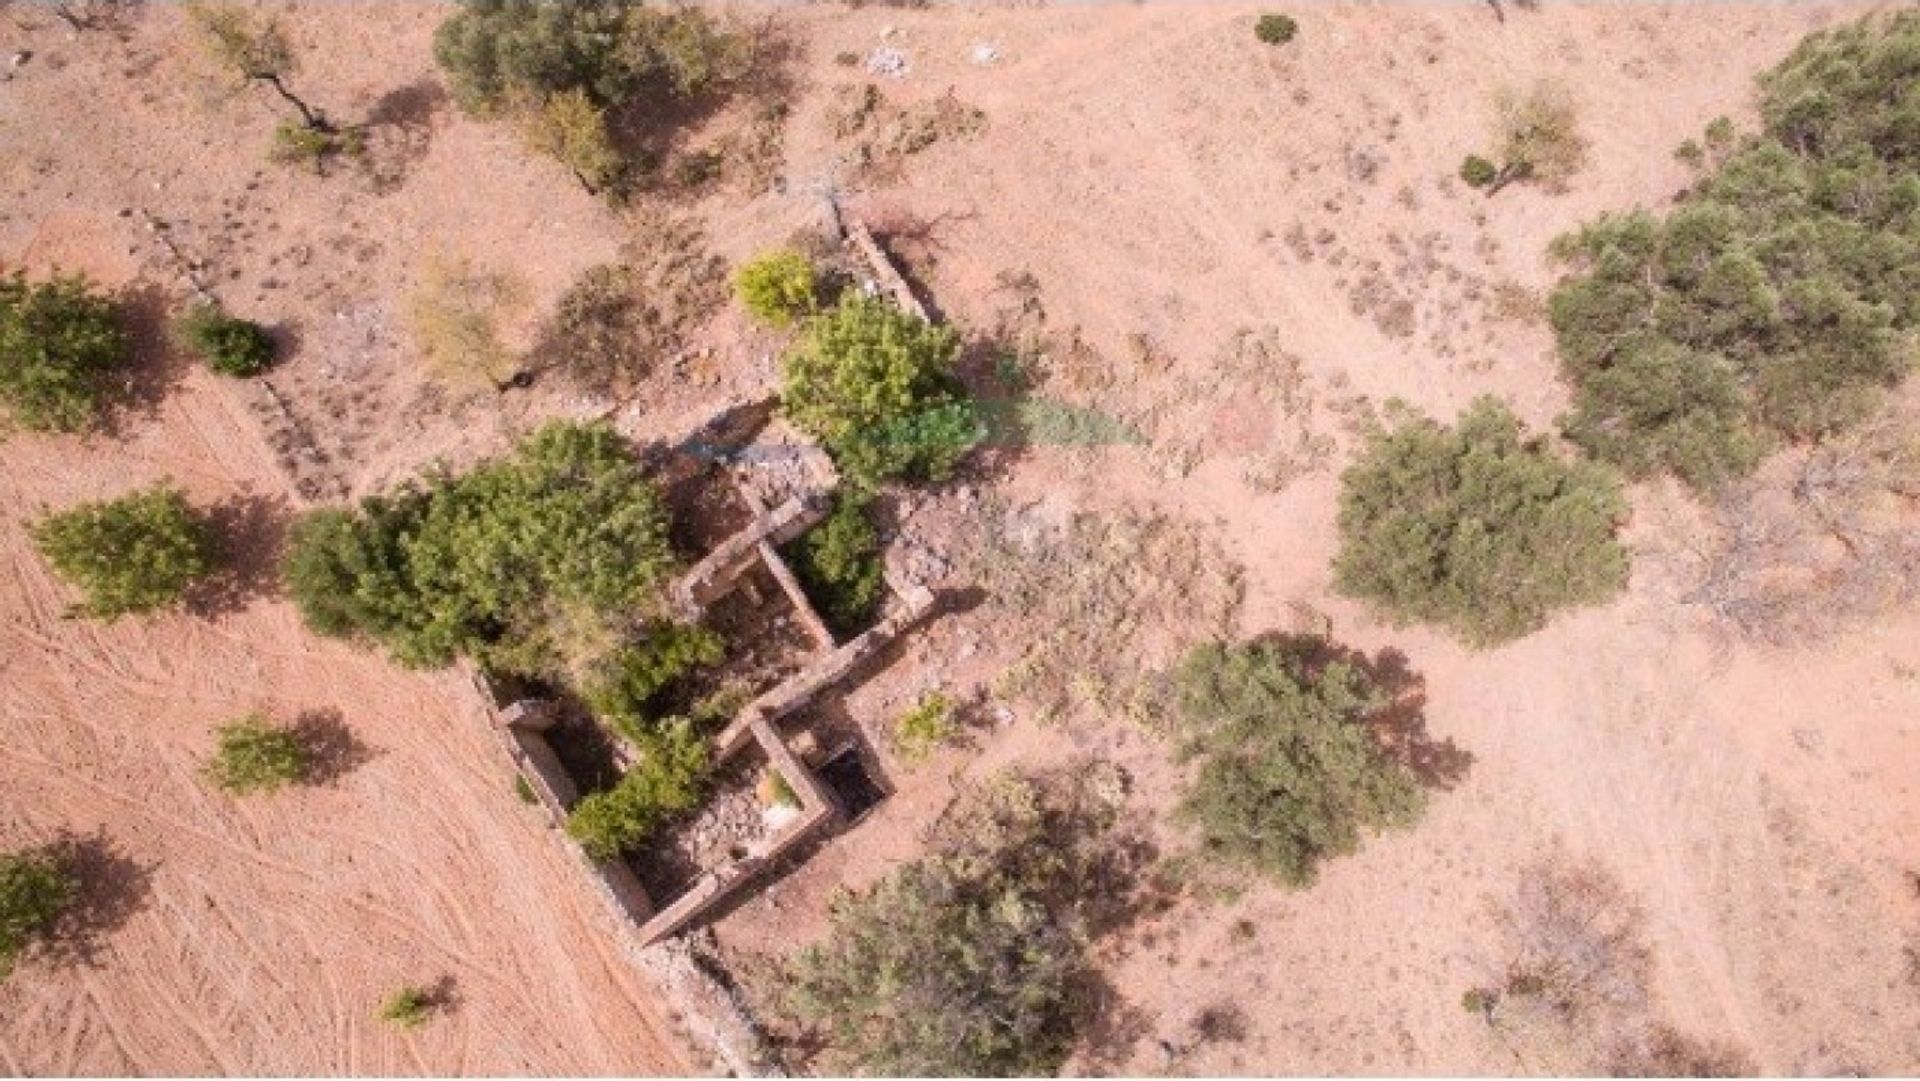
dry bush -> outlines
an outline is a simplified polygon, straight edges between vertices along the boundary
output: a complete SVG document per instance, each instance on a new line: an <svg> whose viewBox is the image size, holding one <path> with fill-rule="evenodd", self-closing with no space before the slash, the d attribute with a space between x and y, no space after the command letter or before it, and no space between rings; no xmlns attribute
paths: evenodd
<svg viewBox="0 0 1920 1081"><path fill-rule="evenodd" d="M1489 190L1496 190L1508 182L1522 180L1536 181L1549 190L1558 191L1585 165L1587 144L1578 131L1577 111L1571 93L1556 83L1540 82L1524 92L1508 88L1495 95L1495 139L1501 166Z"/></svg>
<svg viewBox="0 0 1920 1081"><path fill-rule="evenodd" d="M997 619L1032 633L1009 632L1008 638L1031 642L1025 656L1003 675L1002 691L1032 703L1043 720L1059 720L1092 713L1133 712L1141 703L1141 674L1169 659L1180 646L1229 633L1245 591L1241 571L1203 530L1191 524L1160 517L1077 515L1055 520L1040 512L990 504L971 518L978 531L962 539L960 560L970 577L989 590Z"/></svg>
<svg viewBox="0 0 1920 1081"><path fill-rule="evenodd" d="M1640 1009L1646 1005L1654 956L1645 941L1644 914L1614 877L1598 865L1544 859L1523 870L1521 885L1500 918L1509 953L1501 997L1524 998L1540 1002L1569 1023L1583 1021L1610 1010Z"/></svg>
<svg viewBox="0 0 1920 1081"><path fill-rule="evenodd" d="M1727 1043L1685 1035L1662 1018L1652 987L1655 960L1641 907L1608 870L1598 864L1574 862L1556 853L1522 869L1519 887L1496 911L1502 942L1494 981L1468 991L1461 1001L1502 1035L1526 1073L1606 1073L1618 1076L1738 1076L1752 1073L1755 1067L1744 1051Z"/></svg>
<svg viewBox="0 0 1920 1081"><path fill-rule="evenodd" d="M429 257L409 304L409 321L422 361L436 378L456 387L487 385L503 390L520 368L520 357L500 340L500 323L526 302L526 288L519 279L505 273L481 270L464 258Z"/></svg>
<svg viewBox="0 0 1920 1081"><path fill-rule="evenodd" d="M1727 491L1713 507L1714 540L1691 553L1695 566L1682 601L1705 608L1720 624L1749 639L1779 645L1820 639L1920 599L1920 536L1912 519L1920 501L1920 436L1916 436L1916 409L1910 405L1886 410L1874 420L1809 452L1795 470Z"/></svg>

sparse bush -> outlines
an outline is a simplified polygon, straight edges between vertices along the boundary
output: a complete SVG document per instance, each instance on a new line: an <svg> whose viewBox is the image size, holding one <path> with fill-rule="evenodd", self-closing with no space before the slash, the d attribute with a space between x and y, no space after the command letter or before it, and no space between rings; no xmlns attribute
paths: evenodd
<svg viewBox="0 0 1920 1081"><path fill-rule="evenodd" d="M1555 252L1576 267L1552 296L1550 308L1564 374L1576 389L1575 409L1565 422L1569 436L1592 453L1637 473L1672 472L1698 488L1712 488L1752 471L1770 441L1820 439L1861 422L1912 367L1920 304L1920 157L1890 133L1910 127L1904 102L1920 84L1920 72L1905 58L1920 46L1920 14L1905 12L1815 34L1761 81L1764 131L1737 147L1732 123L1721 117L1705 133L1708 171L1664 220L1643 212L1603 217L1556 243Z"/></svg>
<svg viewBox="0 0 1920 1081"><path fill-rule="evenodd" d="M527 110L524 123L527 142L534 150L552 157L570 170L588 194L598 194L619 182L624 164L609 135L605 113L582 88L572 88L551 94L536 108Z"/></svg>
<svg viewBox="0 0 1920 1081"><path fill-rule="evenodd" d="M477 269L467 260L432 257L426 261L419 284L411 297L408 314L416 344L429 371L455 387L483 384L503 390L520 370L521 361L500 339L499 323L502 317L525 301L523 284L506 274Z"/></svg>
<svg viewBox="0 0 1920 1081"><path fill-rule="evenodd" d="M408 984L393 992L383 1001L379 1015L382 1020L401 1029L414 1029L426 1023L438 1008L438 997L431 988Z"/></svg>
<svg viewBox="0 0 1920 1081"><path fill-rule="evenodd" d="M952 371L960 341L949 329L928 324L880 299L849 292L839 304L809 321L802 336L785 356L782 406L797 425L823 442L854 481L867 485L898 476L943 477L978 437L978 420L959 394Z"/></svg>
<svg viewBox="0 0 1920 1081"><path fill-rule="evenodd" d="M1201 830L1203 851L1218 860L1247 865L1296 887L1310 885L1322 860L1356 852L1367 832L1408 826L1420 815L1425 799L1413 774L1385 754L1367 719L1387 702L1362 669L1339 659L1316 665L1309 651L1317 642L1199 646L1173 671L1181 759L1198 763L1184 790L1179 813Z"/></svg>
<svg viewBox="0 0 1920 1081"><path fill-rule="evenodd" d="M1258 40L1269 45L1278 45L1287 43L1295 38L1298 28L1296 20L1286 14L1276 13L1265 13L1260 16L1255 25L1255 35Z"/></svg>
<svg viewBox="0 0 1920 1081"><path fill-rule="evenodd" d="M542 330L535 354L540 369L554 368L575 385L594 394L616 394L631 391L650 366L649 345L653 344L653 313L642 300L634 271L625 265L601 265L586 269L561 297Z"/></svg>
<svg viewBox="0 0 1920 1081"><path fill-rule="evenodd" d="M285 569L291 595L311 628L326 635L364 634L384 644L403 663L434 667L464 653L491 670L569 681L618 648L649 613L661 611L660 587L673 563L664 508L655 487L638 472L631 446L607 427L555 423L537 430L510 453L459 476L445 476L362 502L358 510L318 510L294 524Z"/></svg>
<svg viewBox="0 0 1920 1081"><path fill-rule="evenodd" d="M295 730L276 725L262 714L250 714L222 726L217 731L217 746L213 757L206 765L206 774L219 788L234 794L269 792L306 780L311 762L308 748Z"/></svg>
<svg viewBox="0 0 1920 1081"><path fill-rule="evenodd" d="M1628 509L1616 481L1600 466L1561 460L1537 440L1525 440L1520 422L1497 400L1482 397L1450 429L1421 418L1377 437L1344 476L1339 522L1342 544L1334 569L1339 591L1369 601L1395 620L1442 623L1471 645L1497 645L1537 630L1559 609L1605 601L1625 587L1629 558L1614 536Z"/></svg>
<svg viewBox="0 0 1920 1081"><path fill-rule="evenodd" d="M206 523L177 491L163 484L110 501L87 504L45 518L33 527L33 537L41 553L64 579L81 589L86 599L74 609L82 614L107 619L152 611L176 603L189 586L213 573L217 565L214 545Z"/></svg>
<svg viewBox="0 0 1920 1081"><path fill-rule="evenodd" d="M0 981L8 976L19 959L53 932L78 895L80 884L74 874L52 850L34 849L0 854Z"/></svg>
<svg viewBox="0 0 1920 1081"><path fill-rule="evenodd" d="M274 18L258 19L249 10L230 4L196 2L187 5L188 19L208 56L245 82L264 84L297 110L301 119L300 127L317 134L337 133L325 114L294 93L287 84L297 68L296 59L282 29Z"/></svg>
<svg viewBox="0 0 1920 1081"><path fill-rule="evenodd" d="M198 304L175 322L173 332L178 346L200 357L214 371L233 377L248 377L266 371L275 360L275 345L269 333L259 324L227 315L214 304Z"/></svg>
<svg viewBox="0 0 1920 1081"><path fill-rule="evenodd" d="M675 721L658 726L640 749L640 758L613 788L584 796L568 815L567 830L589 856L598 860L612 860L640 846L672 815L696 805L708 772L709 756L705 738L687 721Z"/></svg>
<svg viewBox="0 0 1920 1081"><path fill-rule="evenodd" d="M873 887L835 899L827 940L803 950L790 969L790 1004L800 1017L824 1028L834 1070L881 1076L1045 1076L1058 1071L1088 1017L1090 1004L1078 992L1086 974L1088 942L1099 931L1102 913L1125 893L1108 834L1114 816L1111 804L1088 793L1089 786L1004 775L958 805L935 838L928 855L898 869Z"/></svg>
<svg viewBox="0 0 1920 1081"><path fill-rule="evenodd" d="M775 327L786 327L796 320L814 313L818 299L818 277L814 266L802 253L789 249L780 249L761 256L742 266L735 277L736 292L744 306L761 321Z"/></svg>
<svg viewBox="0 0 1920 1081"><path fill-rule="evenodd" d="M41 284L31 284L19 273L0 279L0 396L16 425L33 430L72 432L92 424L108 392L107 378L130 361L131 346L111 300L96 293L83 276L55 277Z"/></svg>
<svg viewBox="0 0 1920 1081"><path fill-rule="evenodd" d="M948 696L938 691L923 696L915 706L901 717L894 727L893 737L901 757L910 763L921 762L940 745L952 739L956 732L954 717L955 704Z"/></svg>
<svg viewBox="0 0 1920 1081"><path fill-rule="evenodd" d="M1493 163L1478 155L1470 154L1463 160L1459 174L1464 183L1473 188L1486 188L1498 179L1499 171Z"/></svg>
<svg viewBox="0 0 1920 1081"><path fill-rule="evenodd" d="M879 538L870 519L868 501L860 495L843 492L836 496L833 510L823 520L787 546L783 554L790 560L793 570L829 625L838 633L853 634L867 627L886 591Z"/></svg>

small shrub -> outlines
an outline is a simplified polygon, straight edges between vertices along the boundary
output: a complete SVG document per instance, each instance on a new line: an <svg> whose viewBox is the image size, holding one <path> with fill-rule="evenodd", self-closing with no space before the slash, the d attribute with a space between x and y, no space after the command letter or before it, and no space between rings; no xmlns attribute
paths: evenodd
<svg viewBox="0 0 1920 1081"><path fill-rule="evenodd" d="M418 1028L432 1018L439 1006L438 997L431 988L408 984L396 990L383 1001L379 1015L382 1020L400 1029L407 1030Z"/></svg>
<svg viewBox="0 0 1920 1081"><path fill-rule="evenodd" d="M1296 887L1310 885L1322 860L1356 852L1367 832L1409 826L1421 813L1425 798L1412 773L1385 754L1366 720L1387 701L1361 668L1341 660L1315 665L1309 652L1317 642L1211 646L1195 648L1174 671L1182 759L1199 763L1184 789L1178 813L1201 830L1203 850L1214 859L1245 864Z"/></svg>
<svg viewBox="0 0 1920 1081"><path fill-rule="evenodd" d="M867 500L857 495L843 492L836 496L833 510L819 523L787 546L785 553L796 575L832 629L841 634L859 633L870 623L886 591L879 538L871 522Z"/></svg>
<svg viewBox="0 0 1920 1081"><path fill-rule="evenodd" d="M78 895L80 885L75 875L52 850L37 849L0 854L0 981L8 976L19 959L53 932Z"/></svg>
<svg viewBox="0 0 1920 1081"><path fill-rule="evenodd" d="M216 570L215 547L206 524L179 492L163 484L114 500L84 505L43 518L31 530L38 549L60 575L83 592L85 600L74 609L86 615L108 619L156 610L177 602L188 587Z"/></svg>
<svg viewBox="0 0 1920 1081"><path fill-rule="evenodd" d="M801 805L798 796L782 772L770 765L762 772L756 791L762 803L771 807L796 808Z"/></svg>
<svg viewBox="0 0 1920 1081"><path fill-rule="evenodd" d="M922 697L915 707L902 716L895 725L893 736L901 757L909 763L921 762L940 745L952 739L957 731L954 719L955 703L941 692L932 692Z"/></svg>
<svg viewBox="0 0 1920 1081"><path fill-rule="evenodd" d="M735 278L736 291L743 305L761 321L775 327L785 327L814 312L818 299L818 275L812 263L802 253L783 248L758 257L741 267Z"/></svg>
<svg viewBox="0 0 1920 1081"><path fill-rule="evenodd" d="M0 279L0 398L15 423L29 430L73 432L92 424L108 393L108 378L131 360L131 345L110 299L98 294L83 276L55 277L43 283L30 284L21 273Z"/></svg>
<svg viewBox="0 0 1920 1081"><path fill-rule="evenodd" d="M859 484L872 484L898 476L943 477L978 437L978 422L959 394L952 370L960 342L950 329L928 324L885 301L850 291L839 304L809 321L802 336L787 352L783 367L782 407L795 424L822 441L843 469Z"/></svg>
<svg viewBox="0 0 1920 1081"><path fill-rule="evenodd" d="M640 759L613 788L584 796L568 815L567 831L590 857L599 860L613 860L643 844L668 817L696 805L708 771L709 757L705 738L682 720L660 726L640 749Z"/></svg>
<svg viewBox="0 0 1920 1081"><path fill-rule="evenodd" d="M1470 187L1478 189L1489 187L1498 177L1498 170L1493 163L1478 155L1468 155L1462 163L1459 174L1462 180Z"/></svg>
<svg viewBox="0 0 1920 1081"><path fill-rule="evenodd" d="M1288 43L1294 39L1298 29L1296 20L1286 14L1276 13L1265 13L1260 16L1255 25L1255 35L1258 40L1269 45L1278 45Z"/></svg>
<svg viewBox="0 0 1920 1081"><path fill-rule="evenodd" d="M250 714L222 726L217 731L217 743L214 755L205 768L208 777L221 789L234 794L269 792L306 780L311 763L310 751L294 729L274 725L262 714Z"/></svg>
<svg viewBox="0 0 1920 1081"><path fill-rule="evenodd" d="M216 372L233 377L248 377L266 371L275 360L275 346L269 333L259 324L227 315L213 304L198 304L175 322L173 329L178 346L198 356Z"/></svg>
<svg viewBox="0 0 1920 1081"><path fill-rule="evenodd" d="M365 151L364 135L356 129L338 129L331 126L317 128L297 123L283 123L276 126L268 154L269 160L282 165L307 167L319 175L325 175L329 164L336 159L357 159Z"/></svg>
<svg viewBox="0 0 1920 1081"><path fill-rule="evenodd" d="M1369 601L1394 619L1442 623L1469 644L1493 646L1539 629L1555 610L1604 601L1625 587L1629 558L1614 536L1628 509L1615 479L1602 467L1559 459L1536 440L1525 440L1520 422L1497 400L1482 397L1450 429L1423 418L1377 436L1344 476L1339 521L1342 548L1334 564L1336 587L1345 594Z"/></svg>
<svg viewBox="0 0 1920 1081"><path fill-rule="evenodd" d="M531 784L524 775L515 775L513 790L516 797L521 802L528 805L538 805L539 799Z"/></svg>

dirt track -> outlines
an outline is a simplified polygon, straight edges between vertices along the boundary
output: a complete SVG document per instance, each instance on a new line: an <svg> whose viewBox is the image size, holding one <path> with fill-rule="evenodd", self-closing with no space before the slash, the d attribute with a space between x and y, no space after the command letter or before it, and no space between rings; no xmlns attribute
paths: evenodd
<svg viewBox="0 0 1920 1081"><path fill-rule="evenodd" d="M699 204L713 244L732 260L782 241L818 207L813 184L835 179L855 213L927 234L898 247L956 322L981 330L1012 300L1002 275L1030 271L1057 340L1076 327L1089 352L1059 352L1048 394L1126 415L1167 418L1147 450L1034 451L979 487L1014 500L1119 517L1149 506L1206 529L1247 573L1242 633L1290 626L1304 604L1355 647L1403 650L1426 680L1428 728L1473 755L1472 768L1417 829L1376 841L1301 894L1254 886L1233 902L1188 906L1109 945L1104 958L1134 1022L1104 1059L1147 1072L1166 1068L1154 1041L1188 1042L1196 1013L1229 1000L1245 1008L1241 1038L1194 1048L1177 1071L1498 1072L1533 1067L1458 1005L1462 989L1488 976L1488 907L1540 853L1558 849L1606 864L1647 909L1663 1015L1690 1034L1733 1041L1774 1072L1913 1072L1920 1010L1903 951L1920 947L1916 836L1920 625L1912 614L1788 650L1729 643L1681 605L1656 553L1690 537L1673 491L1635 489L1636 578L1627 596L1498 651L1470 652L1432 632L1389 628L1328 592L1339 468L1353 445L1337 400L1402 398L1439 417L1491 391L1543 426L1566 404L1541 321L1495 311L1495 287L1548 288L1547 240L1601 210L1660 204L1688 179L1672 148L1719 113L1749 119L1752 78L1807 32L1865 6L1556 6L1494 22L1474 4L1301 8L1302 37L1281 52L1251 40L1251 11L1198 5L944 11L801 9L784 16L802 46L782 194L720 191ZM305 634L281 601L254 598L234 613L101 627L58 619L63 594L21 538L26 516L171 474L201 501L283 497L252 422L197 375L173 388L117 442L9 438L0 448L1 617L0 842L101 827L148 874L139 909L88 971L27 974L0 987L0 1067L22 1072L604 1072L679 1069L686 1060L464 710L450 677L416 675ZM330 442L346 488L364 492L438 455L489 449L515 420L426 406L398 310L423 251L440 246L525 275L539 307L583 265L613 256L622 225L504 131L465 119L427 92L406 177L390 193L261 164L271 105L210 90L167 7L157 6L123 48L46 36L9 90L39 124L10 130L0 260L87 269L113 283L155 272L124 254L146 242L119 210L139 204L175 221L244 314L290 323L303 343L279 378ZM897 778L902 792L857 832L730 918L722 933L754 947L813 926L831 888L885 872L943 805L945 774L1109 754L1134 772L1143 813L1162 817L1177 780L1160 743L1120 722L1045 729L1022 718L983 748ZM333 706L374 754L331 788L235 804L195 778L213 723L255 706L290 713ZM397 88L431 86L431 5L305 7L287 15L308 75L342 116L369 111ZM1453 180L1462 154L1483 144L1493 90L1549 74L1576 90L1592 160L1564 195L1517 187L1488 202ZM834 129L835 94L872 81L908 105L952 95L987 114L980 134L943 141L878 181L849 176ZM990 686L1024 641L981 611L937 620L848 710L877 727L933 680ZM449 1019L405 1037L371 1019L391 985L452 975L463 1001ZM723 320L715 336L727 391L754 386L779 342ZM1297 365L1223 373L1225 347L1243 328L1270 333ZM1299 435L1332 447L1283 485L1248 479ZM884 43L911 59L897 82L831 61ZM1281 416L1246 404L1287 379L1310 406ZM964 525L969 512L940 495L925 516Z"/></svg>
<svg viewBox="0 0 1920 1081"><path fill-rule="evenodd" d="M60 829L105 835L120 860L131 915L107 936L92 965L62 972L29 965L0 987L0 1070L25 1074L635 1073L691 1069L649 988L618 953L570 868L511 789L509 766L486 737L455 675L401 672L373 654L314 639L282 600L230 596L210 619L183 613L106 625L61 618L68 596L25 539L24 516L171 476L203 507L244 496L252 501L252 547L239 555L254 571L288 505L255 434L206 377L192 376L117 442L12 437L0 445L0 562L0 657L7 693L0 705L0 837L8 844L44 839ZM305 711L333 711L360 746L331 785L238 802L215 791L198 775L215 724L255 708L289 719ZM377 1020L379 1001L397 985L451 980L455 1004L449 1015L410 1035Z"/></svg>

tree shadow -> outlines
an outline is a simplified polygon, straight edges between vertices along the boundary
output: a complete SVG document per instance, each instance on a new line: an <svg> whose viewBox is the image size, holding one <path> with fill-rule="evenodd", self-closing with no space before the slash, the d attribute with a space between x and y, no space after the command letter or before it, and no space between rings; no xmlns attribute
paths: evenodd
<svg viewBox="0 0 1920 1081"><path fill-rule="evenodd" d="M1310 675L1334 663L1342 663L1359 671L1385 702L1364 719L1380 740L1387 755L1404 766L1425 786L1447 792L1466 778L1475 759L1472 753L1449 740L1435 741L1427 734L1424 712L1427 700L1424 677L1411 669L1406 654L1389 646L1370 658L1361 651L1313 634L1270 634L1256 640L1261 644L1278 649L1299 660Z"/></svg>
<svg viewBox="0 0 1920 1081"><path fill-rule="evenodd" d="M421 79L388 91L373 102L359 128L364 138L363 165L377 194L385 194L398 190L430 150L434 134L450 105L450 97L440 82L430 79Z"/></svg>
<svg viewBox="0 0 1920 1081"><path fill-rule="evenodd" d="M96 966L106 939L144 909L150 894L152 867L127 856L103 830L87 835L63 832L44 848L77 883L77 893L35 950L51 963Z"/></svg>
<svg viewBox="0 0 1920 1081"><path fill-rule="evenodd" d="M187 610L200 618L213 619L239 613L256 601L280 595L282 586L278 559L293 513L285 496L248 492L225 498L206 512L206 522L219 550L221 571L189 589L185 602Z"/></svg>
<svg viewBox="0 0 1920 1081"><path fill-rule="evenodd" d="M173 346L168 331L169 317L174 305L169 291L159 284L142 281L125 287L115 297L116 313L129 342L129 361L125 368L108 378L117 378L101 408L99 430L111 439L124 439L130 434L133 425L158 418L162 404L183 381L193 360Z"/></svg>
<svg viewBox="0 0 1920 1081"><path fill-rule="evenodd" d="M423 988L422 1001L432 1013L450 1015L458 1011L463 1001L456 977L451 974L443 974L432 983Z"/></svg>
<svg viewBox="0 0 1920 1081"><path fill-rule="evenodd" d="M291 729L306 753L306 768L302 779L305 784L321 787L336 785L343 777L376 758L378 754L358 738L346 724L339 710L331 707L304 710L295 719Z"/></svg>
<svg viewBox="0 0 1920 1081"><path fill-rule="evenodd" d="M623 160L634 164L628 175L617 182L613 194L616 200L642 193L656 193L674 189L676 170L665 167L678 154L683 154L692 136L736 101L756 102L769 107L784 107L793 100L797 88L792 71L803 50L798 38L770 14L752 25L733 28L746 36L751 53L737 76L700 93L678 95L655 88L643 91L609 113L607 121L608 136Z"/></svg>

